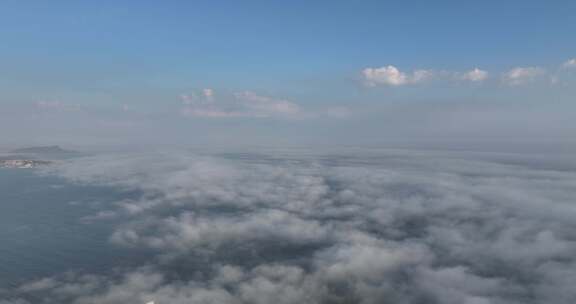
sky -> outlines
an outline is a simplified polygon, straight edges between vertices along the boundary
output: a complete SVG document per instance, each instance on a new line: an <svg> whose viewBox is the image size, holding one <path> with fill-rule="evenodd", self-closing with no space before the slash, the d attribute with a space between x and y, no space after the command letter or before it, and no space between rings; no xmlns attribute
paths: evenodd
<svg viewBox="0 0 576 304"><path fill-rule="evenodd" d="M47 186L53 191L68 191L68 186L96 187L98 194L58 202L88 210L91 215L79 219L65 212L66 221L109 226L106 245L143 251L147 257L131 266L116 261L94 272L71 264L68 271L0 288L0 304L57 303L92 304L145 303L433 303L462 304L575 303L576 255L575 160L576 136L576 1L176 1L31 1L0 0L0 153L19 146L56 145L83 152L104 151L42 167L32 173L61 181ZM59 232L36 222L29 226L24 223L6 231L51 232L51 240ZM115 190L127 195L109 202L103 198ZM26 197L6 193L15 204ZM67 255L42 256L47 263ZM87 260L104 258L84 250ZM245 148L256 148L258 153L234 153ZM224 153L202 153L213 148L224 148ZM23 260L37 251L21 251ZM48 194L42 204L56 204ZM17 171L3 170L8 180ZM32 183L22 191L37 191Z"/></svg>
<svg viewBox="0 0 576 304"><path fill-rule="evenodd" d="M495 149L494 143L553 142L560 144L571 142L576 130L576 40L571 38L576 29L576 3L572 1L402 1L171 1L163 4L157 1L4 1L0 4L0 147L45 144L84 146L216 145L221 146L260 145L380 145L404 143L438 146L488 142Z"/></svg>

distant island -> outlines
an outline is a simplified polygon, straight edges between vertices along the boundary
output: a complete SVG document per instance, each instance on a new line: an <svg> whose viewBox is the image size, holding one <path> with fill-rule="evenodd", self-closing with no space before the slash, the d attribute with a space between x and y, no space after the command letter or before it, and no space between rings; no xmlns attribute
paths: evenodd
<svg viewBox="0 0 576 304"><path fill-rule="evenodd" d="M0 156L0 168L21 168L25 169L48 165L54 163L54 161L67 159L75 157L83 156L84 154L76 151L68 150L62 148L59 146L56 145L52 146L47 146L29 147L12 150L8 153Z"/></svg>
<svg viewBox="0 0 576 304"><path fill-rule="evenodd" d="M44 158L65 158L70 157L81 156L82 153L75 151L62 149L60 146L55 145L53 146L45 146L31 147L21 148L10 151L11 153L22 154L37 156Z"/></svg>

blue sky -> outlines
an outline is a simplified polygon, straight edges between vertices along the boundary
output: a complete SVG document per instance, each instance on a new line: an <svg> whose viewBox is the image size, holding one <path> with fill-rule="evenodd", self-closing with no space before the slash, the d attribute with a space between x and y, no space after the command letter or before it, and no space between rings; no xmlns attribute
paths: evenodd
<svg viewBox="0 0 576 304"><path fill-rule="evenodd" d="M233 137L266 144L271 137L296 142L303 129L342 129L338 132L321 132L315 136L338 142L342 132L370 143L389 137L409 137L452 136L469 139L498 136L502 133L491 128L493 121L475 117L477 125L462 122L455 126L447 126L442 121L407 125L401 123L417 117L433 117L439 111L451 117L458 113L494 113L486 117L497 117L514 112L510 126L519 130L541 118L541 122L570 121L574 109L575 68L568 64L576 55L576 1L394 1L78 1L3 1L0 14L0 104L6 117L0 127L18 126L18 122L27 121L20 129L45 129L46 134L21 131L35 141L73 142L89 137L98 142L117 142L142 136L119 137L117 128L130 128L127 134L139 134L148 128L173 134L174 142L183 141L176 133L201 126L210 132L214 141L228 141L227 134L246 127L245 132ZM542 131L543 138L552 135L570 136L575 129L572 124ZM382 129L398 128L398 133L380 135ZM110 134L99 130L104 123L114 127ZM512 137L531 136L535 133L511 132ZM455 128L463 130L459 135L447 130ZM210 96L204 96L205 89L210 89ZM476 68L476 78L469 77Z"/></svg>

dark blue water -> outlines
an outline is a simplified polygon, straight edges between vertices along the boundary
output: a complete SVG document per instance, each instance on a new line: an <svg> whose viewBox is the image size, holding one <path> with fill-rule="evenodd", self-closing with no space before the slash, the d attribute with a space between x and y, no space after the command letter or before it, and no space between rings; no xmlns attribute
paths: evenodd
<svg viewBox="0 0 576 304"><path fill-rule="evenodd" d="M106 221L86 222L83 218L94 214L114 201L130 195L115 189L97 187L73 185L55 177L39 176L33 170L15 169L0 169L0 289L14 286L24 281L40 278L71 270L97 272L108 270L114 267L133 264L144 258L143 253L124 248L119 248L111 244L108 240L114 226L114 222Z"/></svg>

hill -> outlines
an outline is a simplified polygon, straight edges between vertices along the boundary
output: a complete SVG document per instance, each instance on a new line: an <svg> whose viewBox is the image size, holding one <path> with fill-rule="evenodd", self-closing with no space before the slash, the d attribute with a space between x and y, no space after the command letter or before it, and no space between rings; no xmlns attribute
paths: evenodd
<svg viewBox="0 0 576 304"><path fill-rule="evenodd" d="M29 147L12 150L11 153L22 154L26 155L30 158L49 159L67 158L72 157L82 156L84 154L79 152L71 150L62 149L60 146L55 145L53 146L45 146Z"/></svg>

